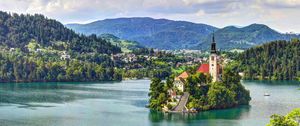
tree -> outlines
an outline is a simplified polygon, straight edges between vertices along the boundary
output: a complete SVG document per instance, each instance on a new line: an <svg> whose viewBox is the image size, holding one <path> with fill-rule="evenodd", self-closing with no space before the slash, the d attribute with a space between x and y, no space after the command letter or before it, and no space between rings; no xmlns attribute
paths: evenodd
<svg viewBox="0 0 300 126"><path fill-rule="evenodd" d="M222 78L222 82L225 84L226 88L230 89L233 92L234 96L235 102L237 102L237 104L249 104L250 99L251 101L250 92L247 90L246 90L244 86L240 83L241 78L239 74L233 70L234 66L233 64L232 66L230 62L229 65L223 69Z"/></svg>
<svg viewBox="0 0 300 126"><path fill-rule="evenodd" d="M162 108L162 104L166 102L167 98L167 96L166 91L165 93L163 89L164 87L164 82L163 84L159 78L153 78L152 80L151 78L150 91L148 95L150 96L149 104L150 103L149 107L156 110L161 110Z"/></svg>
<svg viewBox="0 0 300 126"><path fill-rule="evenodd" d="M220 83L213 83L210 88L207 94L208 94L208 102L211 108L215 108L218 109L231 107L235 105L234 93L228 89L223 85Z"/></svg>
<svg viewBox="0 0 300 126"><path fill-rule="evenodd" d="M271 118L270 123L266 126L299 126L300 124L300 108L296 109L295 109L291 111L291 112L284 116L275 114L271 116Z"/></svg>

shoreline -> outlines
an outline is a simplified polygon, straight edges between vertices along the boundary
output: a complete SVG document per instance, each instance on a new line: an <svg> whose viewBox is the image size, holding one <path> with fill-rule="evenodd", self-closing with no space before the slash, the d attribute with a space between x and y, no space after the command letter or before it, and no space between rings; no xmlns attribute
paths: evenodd
<svg viewBox="0 0 300 126"><path fill-rule="evenodd" d="M72 83L70 82L77 83L90 83L105 82L103 83L108 82L118 82L132 80L150 80L150 78L146 77L144 78L139 79L135 78L124 78L121 80L111 80L95 81L46 81L42 80L38 81L0 81L0 84L11 83L18 83L16 84L21 83Z"/></svg>
<svg viewBox="0 0 300 126"><path fill-rule="evenodd" d="M121 80L111 80L95 81L46 81L42 80L34 81L0 81L0 85L2 83L58 83L63 82L61 83L66 82L92 82L90 83L97 82L118 82L130 80L151 80L151 78L145 77L143 78L124 78ZM263 80L255 80L257 79L250 80L246 80L242 79L241 82L246 81L266 81L270 82L281 81L281 82L290 81L300 82L299 80L267 80L269 79Z"/></svg>

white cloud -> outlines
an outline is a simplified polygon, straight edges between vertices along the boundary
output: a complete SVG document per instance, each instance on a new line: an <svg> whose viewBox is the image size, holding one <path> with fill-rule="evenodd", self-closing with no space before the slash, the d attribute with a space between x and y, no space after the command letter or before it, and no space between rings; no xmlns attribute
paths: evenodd
<svg viewBox="0 0 300 126"><path fill-rule="evenodd" d="M219 27L223 27L229 25L248 25L252 23L264 23L279 31L286 32L291 31L300 32L300 27L297 22L299 20L298 16L300 12L300 0L223 0L125 0L50 0L0 0L0 10L21 13L31 13L29 14L39 13L66 23L75 22L85 23L90 21L108 18L125 17L144 17L165 18L177 20L184 20L214 25Z"/></svg>
<svg viewBox="0 0 300 126"><path fill-rule="evenodd" d="M289 8L300 7L300 0L258 0L258 2L270 7L285 8Z"/></svg>

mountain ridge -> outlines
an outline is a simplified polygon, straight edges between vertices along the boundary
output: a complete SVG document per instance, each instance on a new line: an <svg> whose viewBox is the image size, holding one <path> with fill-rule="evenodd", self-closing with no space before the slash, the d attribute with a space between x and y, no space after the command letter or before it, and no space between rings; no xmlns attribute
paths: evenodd
<svg viewBox="0 0 300 126"><path fill-rule="evenodd" d="M224 50L237 48L240 49L245 49L271 41L278 40L289 40L293 38L299 38L300 36L296 34L287 34L281 33L275 30L264 24L255 23L242 27L237 27L233 25L222 28L218 28L207 24L188 22L189 21L175 21L167 19L156 19L148 17L134 17L132 18L122 18L108 19L100 20L85 24L67 24L66 26L70 28L79 33L88 34L96 34L98 35L107 33L112 34L122 39L130 40L139 42L142 46L161 49L198 49L203 50L208 49L211 41L212 33L215 33L216 41L219 48Z"/></svg>
<svg viewBox="0 0 300 126"><path fill-rule="evenodd" d="M78 24L74 25L66 25L67 27L72 29L79 33L88 34L86 35L92 34L96 34L98 35L107 33L112 34L122 39L137 41L141 43L141 45L156 48L161 48L163 47L167 49L172 49L189 47L196 46L198 43L199 39L204 39L203 37L211 33L218 28L204 24L199 24L183 21L175 21L164 19L142 18L118 18L116 19L110 19L97 21L87 24L82 27Z"/></svg>

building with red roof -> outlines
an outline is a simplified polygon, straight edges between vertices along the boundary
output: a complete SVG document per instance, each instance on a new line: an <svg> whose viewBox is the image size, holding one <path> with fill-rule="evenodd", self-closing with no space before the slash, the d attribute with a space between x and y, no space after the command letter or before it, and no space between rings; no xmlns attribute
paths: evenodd
<svg viewBox="0 0 300 126"><path fill-rule="evenodd" d="M175 77L174 83L173 81L175 87L181 91L183 92L185 88L185 85L186 81L185 80L191 75L189 73L185 71L186 72L181 73L179 76Z"/></svg>
<svg viewBox="0 0 300 126"><path fill-rule="evenodd" d="M210 73L209 69L210 71L209 67L209 64L202 64L198 67L197 72L202 73L209 74ZM221 73L221 67L218 63L217 68L217 70L220 75Z"/></svg>
<svg viewBox="0 0 300 126"><path fill-rule="evenodd" d="M181 73L178 77L179 78L187 79L188 78L190 74L189 73L185 71L186 72Z"/></svg>
<svg viewBox="0 0 300 126"><path fill-rule="evenodd" d="M209 64L201 64L202 65L198 67L200 68L197 69L197 72L209 74Z"/></svg>

